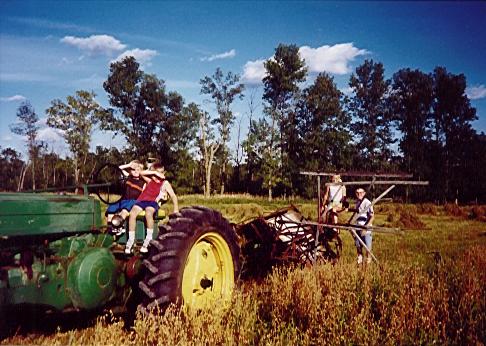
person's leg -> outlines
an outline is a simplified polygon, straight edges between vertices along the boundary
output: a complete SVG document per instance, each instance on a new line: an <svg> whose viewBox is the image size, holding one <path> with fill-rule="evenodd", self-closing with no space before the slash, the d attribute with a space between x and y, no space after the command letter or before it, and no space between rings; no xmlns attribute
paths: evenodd
<svg viewBox="0 0 486 346"><path fill-rule="evenodd" d="M372 251L372 235L371 231L367 231L365 234L364 241L369 251ZM367 263L371 263L372 260L371 255L368 251L367 253Z"/></svg>
<svg viewBox="0 0 486 346"><path fill-rule="evenodd" d="M124 219L125 221L128 216L129 216L130 212L128 210L124 209L118 214Z"/></svg>
<svg viewBox="0 0 486 346"><path fill-rule="evenodd" d="M115 214L119 211L120 207L120 202L115 203L110 205L109 204L106 211L105 214L107 218L107 224L110 225L112 219Z"/></svg>
<svg viewBox="0 0 486 346"><path fill-rule="evenodd" d="M358 231L356 231L358 238L355 239L355 245L357 249L357 260L358 264L361 264L362 262L362 245L359 239L361 239L361 233L358 229Z"/></svg>
<svg viewBox="0 0 486 346"><path fill-rule="evenodd" d="M151 207L147 207L145 210L145 215L147 228L146 237L143 243L143 245L140 251L143 252L148 252L148 247L153 237L154 219L154 215L156 211L155 208Z"/></svg>
<svg viewBox="0 0 486 346"><path fill-rule="evenodd" d="M133 245L135 241L136 219L139 213L143 210L140 206L136 205L134 205L131 210L129 214L129 227L128 238L125 251L126 253L130 253Z"/></svg>

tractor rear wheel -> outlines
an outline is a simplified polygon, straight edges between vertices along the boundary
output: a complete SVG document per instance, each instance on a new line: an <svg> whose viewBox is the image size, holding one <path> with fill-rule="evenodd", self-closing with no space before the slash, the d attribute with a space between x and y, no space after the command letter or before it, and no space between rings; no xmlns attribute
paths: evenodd
<svg viewBox="0 0 486 346"><path fill-rule="evenodd" d="M151 310L158 307L161 311L171 303L181 304L190 309L202 309L210 307L214 301L229 300L231 296L240 267L239 259L240 253L237 236L229 222L218 211L199 206L180 209L180 213L171 215L167 224L159 226L159 236L151 242L148 257L143 261L146 271L144 278L138 285L143 293L141 306L142 310Z"/></svg>

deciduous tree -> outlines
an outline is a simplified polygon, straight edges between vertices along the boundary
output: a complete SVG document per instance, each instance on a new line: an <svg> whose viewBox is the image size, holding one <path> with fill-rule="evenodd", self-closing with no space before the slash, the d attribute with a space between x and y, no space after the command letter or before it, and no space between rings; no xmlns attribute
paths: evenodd
<svg viewBox="0 0 486 346"><path fill-rule="evenodd" d="M431 117L433 97L433 82L431 76L418 70L402 69L395 73L393 77L392 92L390 99L391 111L398 124L397 128L401 133L401 137L399 147L404 156L405 167L407 172L413 173L415 178L424 179L430 179L431 169L427 153L431 148Z"/></svg>
<svg viewBox="0 0 486 346"><path fill-rule="evenodd" d="M92 92L82 90L76 92L75 96L67 96L66 103L58 99L51 101L51 106L46 110L47 118L47 124L52 127L62 131L62 135L68 145L73 156L74 170L74 181L76 185L85 178L84 173L84 169L89 152L92 133L94 129L94 125L98 124L98 119L106 112L98 103L95 99L96 95Z"/></svg>
<svg viewBox="0 0 486 346"><path fill-rule="evenodd" d="M328 169L341 170L349 167L351 152L350 144L352 137L349 129L349 125L351 121L349 114L344 111L341 104L341 100L344 95L338 89L332 77L325 73L321 73L317 77L314 83L304 90L301 101L299 102L298 117L298 126L300 141L299 145L301 156L301 160L300 164L302 168L313 170L323 170Z"/></svg>
<svg viewBox="0 0 486 346"><path fill-rule="evenodd" d="M18 122L10 125L10 128L13 133L26 137L27 149L28 149L29 161L26 165L26 170L30 163L32 174L32 189L36 190L36 179L35 175L36 167L36 160L38 155L39 147L41 144L37 139L39 127L38 122L39 119L32 106L29 101L23 101L17 110L17 114ZM21 177L19 185L19 190L23 189L23 179L25 175L25 172L21 172Z"/></svg>
<svg viewBox="0 0 486 346"><path fill-rule="evenodd" d="M464 166L464 158L468 156L471 142L475 135L475 131L472 129L471 122L477 119L476 113L476 109L471 106L465 91L467 85L465 76L462 74L457 75L450 73L443 67L436 67L433 74L434 84L434 95L433 114L435 139L443 162L441 180L442 190L445 198L449 198L456 197L460 185L463 178L461 171Z"/></svg>
<svg viewBox="0 0 486 346"><path fill-rule="evenodd" d="M218 115L214 122L217 123L220 136L220 150L222 174L221 175L221 195L225 190L226 176L227 166L229 158L229 149L227 144L230 138L231 127L234 123L235 117L231 109L231 106L235 99L243 97L244 84L239 83L240 76L229 72L225 76L221 69L217 68L214 74L210 77L207 76L200 80L201 88L201 94L210 95L213 103L215 104Z"/></svg>
<svg viewBox="0 0 486 346"><path fill-rule="evenodd" d="M391 157L392 152L390 145L395 142L392 135L391 126L391 115L387 108L387 98L389 90L390 81L384 79L384 69L382 63L377 63L372 60L366 60L363 64L357 67L355 72L351 76L349 85L353 91L349 105L349 110L354 117L354 122L352 126L352 130L357 136L357 142L359 151L362 158L362 167L369 170L385 169L388 161Z"/></svg>
<svg viewBox="0 0 486 346"><path fill-rule="evenodd" d="M185 101L177 92L166 92L164 81L155 76L143 72L134 57L130 56L111 64L110 73L103 86L109 97L110 104L115 108L110 112L105 113L101 120L101 128L123 134L132 150L135 157L141 158L147 156L149 152L158 154L169 168L176 161L176 154L174 150L189 134L180 131L195 125L180 124L186 119L180 115Z"/></svg>
<svg viewBox="0 0 486 346"><path fill-rule="evenodd" d="M197 143L202 160L204 179L204 195L206 198L210 198L211 188L211 172L214 162L215 155L221 144L215 140L214 129L211 124L211 119L209 113L200 109L196 104L192 103L187 106L187 111L192 113L192 116L198 121L199 127L199 138Z"/></svg>
<svg viewBox="0 0 486 346"><path fill-rule="evenodd" d="M292 173L289 167L291 164L289 158L289 153L298 149L293 146L292 135L296 132L296 128L294 119L295 111L293 108L299 89L298 83L305 81L307 73L304 60L300 57L297 45L287 45L281 44L276 48L274 56L265 62L266 75L263 80L264 86L264 92L263 97L267 104L265 108L265 112L271 119L269 123L271 130L269 147L272 151L276 143L280 150L280 172L269 172L270 176L268 188L269 188L269 199L272 199L272 192L277 180L274 176L285 176L285 183L290 186L290 177ZM271 152L269 156L276 157L275 153Z"/></svg>
<svg viewBox="0 0 486 346"><path fill-rule="evenodd" d="M19 172L22 172L22 167L24 167L24 163L21 159L21 154L13 148L8 147L4 149L0 148L0 191L14 191L18 189L19 182L20 178L19 176Z"/></svg>

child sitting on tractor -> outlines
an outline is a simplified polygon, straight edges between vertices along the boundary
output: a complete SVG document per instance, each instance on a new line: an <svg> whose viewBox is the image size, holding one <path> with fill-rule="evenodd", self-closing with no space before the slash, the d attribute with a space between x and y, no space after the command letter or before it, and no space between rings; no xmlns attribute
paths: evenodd
<svg viewBox="0 0 486 346"><path fill-rule="evenodd" d="M145 211L146 227L146 237L140 250L141 253L147 253L149 244L153 237L154 217L157 213L159 208L158 202L162 199L167 199L167 194L170 196L174 206L174 213L178 213L178 200L170 183L166 180L164 167L158 163L152 165L150 170L141 171L141 176L145 179L147 183L145 188L135 203L130 212L129 217L129 235L125 250L125 254L131 254L133 245L135 241L136 217L143 211Z"/></svg>
<svg viewBox="0 0 486 346"><path fill-rule="evenodd" d="M128 177L125 184L125 190L121 200L116 203L109 205L106 211L107 222L111 232L113 232L117 235L124 233L123 222L128 216L131 209L135 203L145 186L145 180L141 178L140 173L144 167L138 160L134 160L129 163L119 166L124 176ZM118 228L118 231L114 230Z"/></svg>

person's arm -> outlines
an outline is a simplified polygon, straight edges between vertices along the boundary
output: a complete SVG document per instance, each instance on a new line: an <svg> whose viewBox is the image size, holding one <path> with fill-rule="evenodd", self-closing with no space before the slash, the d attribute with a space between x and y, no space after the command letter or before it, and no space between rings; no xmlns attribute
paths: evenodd
<svg viewBox="0 0 486 346"><path fill-rule="evenodd" d="M178 203L178 199L171 185L167 182L166 190L169 195L171 198L174 208L174 213L178 213L179 211Z"/></svg>
<svg viewBox="0 0 486 346"><path fill-rule="evenodd" d="M373 207L374 206L370 206L367 213L368 215L368 219L365 225L366 226L372 226L374 218L374 212ZM369 202L370 204L371 205L371 202Z"/></svg>
<svg viewBox="0 0 486 346"><path fill-rule="evenodd" d="M347 195L346 188L343 184L342 187L342 197L341 201L342 205L342 210L340 211L348 211L349 209L349 202L347 200Z"/></svg>
<svg viewBox="0 0 486 346"><path fill-rule="evenodd" d="M161 179L165 179L165 175L162 173L155 170L144 170L140 172L141 176L145 176L154 175Z"/></svg>
<svg viewBox="0 0 486 346"><path fill-rule="evenodd" d="M145 182L144 188L145 190L145 185L151 181L151 179L147 176L144 175L140 175L141 177Z"/></svg>
<svg viewBox="0 0 486 346"><path fill-rule="evenodd" d="M330 187L328 186L326 186L326 188L323 198L322 196L321 205L321 214L323 210L325 210L327 200L329 196Z"/></svg>
<svg viewBox="0 0 486 346"><path fill-rule="evenodd" d="M124 164L119 166L120 169L125 177L127 177L131 174L127 171L128 168L132 168L130 163L126 164Z"/></svg>

